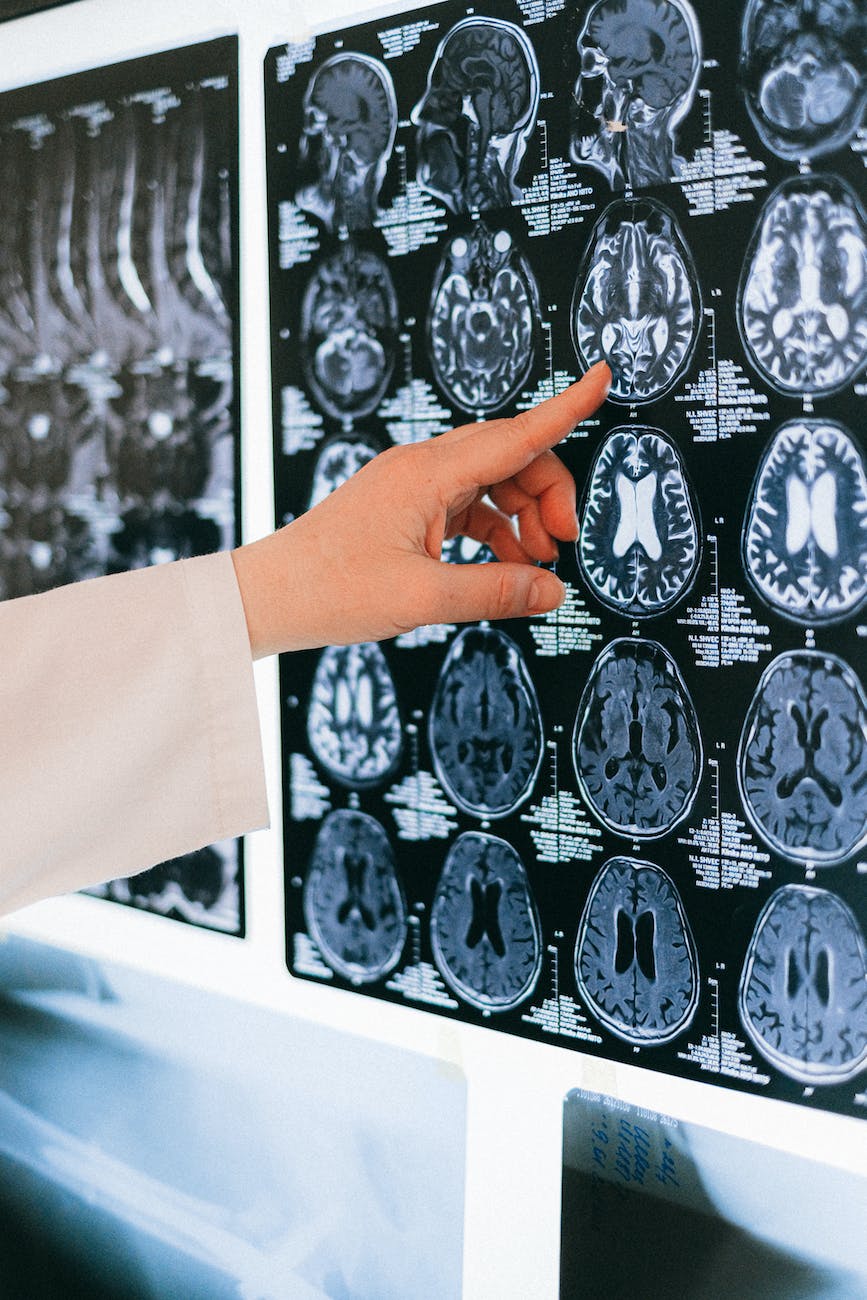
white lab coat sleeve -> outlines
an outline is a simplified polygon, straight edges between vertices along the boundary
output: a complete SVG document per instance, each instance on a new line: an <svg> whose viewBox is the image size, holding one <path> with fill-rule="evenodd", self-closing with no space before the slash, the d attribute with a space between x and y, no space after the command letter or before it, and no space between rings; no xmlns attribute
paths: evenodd
<svg viewBox="0 0 867 1300"><path fill-rule="evenodd" d="M250 644L231 554L225 552L73 584L41 595L0 602L0 913L12 911L33 901L136 872L209 843L268 825L268 813Z"/></svg>

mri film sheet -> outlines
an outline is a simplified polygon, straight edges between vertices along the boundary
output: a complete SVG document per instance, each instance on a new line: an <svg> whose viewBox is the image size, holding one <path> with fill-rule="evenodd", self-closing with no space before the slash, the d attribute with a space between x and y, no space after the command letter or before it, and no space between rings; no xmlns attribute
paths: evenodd
<svg viewBox="0 0 867 1300"><path fill-rule="evenodd" d="M554 568L567 589L560 611L522 621L422 627L379 645L331 646L281 663L287 963L294 976L674 1075L860 1116L867 1105L867 470L867 244L865 0L830 6L762 0L602 0L577 6L498 0L471 7L449 1L273 48L265 64L275 486L278 524L313 508L383 449L438 437L457 425L512 416L561 391L603 357L614 374L609 400L557 448L575 480L580 541L562 543ZM497 563L489 548L462 537L443 546L443 563Z"/></svg>

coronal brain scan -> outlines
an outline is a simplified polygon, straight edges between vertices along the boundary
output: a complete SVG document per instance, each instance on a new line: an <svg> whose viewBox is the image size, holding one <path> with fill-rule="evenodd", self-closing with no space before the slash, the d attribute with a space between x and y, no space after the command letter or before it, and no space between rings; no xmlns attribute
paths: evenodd
<svg viewBox="0 0 867 1300"><path fill-rule="evenodd" d="M577 45L580 69L574 90L571 151L573 159L603 173L613 190L665 183L679 171L682 161L675 153L675 129L692 105L700 67L700 41L695 14L687 0L600 0L589 9Z"/></svg>
<svg viewBox="0 0 867 1300"><path fill-rule="evenodd" d="M760 1053L782 1072L805 1084L830 1085L852 1078L867 1066L867 953L863 935L853 914L844 901L830 891L803 885L786 885L771 895L763 909L751 939L741 977L739 1003L743 1025Z"/></svg>
<svg viewBox="0 0 867 1300"><path fill-rule="evenodd" d="M538 334L539 300L534 273L506 230L490 230L480 223L466 234L456 236L446 247L434 281L428 325L430 351L435 377L448 398L463 410L486 413L499 409L514 397L532 369Z"/></svg>
<svg viewBox="0 0 867 1300"><path fill-rule="evenodd" d="M316 460L308 503L308 508L314 507L350 478L363 466L375 458L381 448L373 438L363 435L347 435L338 436L328 440L322 448Z"/></svg>
<svg viewBox="0 0 867 1300"><path fill-rule="evenodd" d="M385 656L376 643L329 647L321 654L312 685L307 718L307 735L312 752L337 782L351 789L379 784L392 772L401 757L403 736L394 684Z"/></svg>
<svg viewBox="0 0 867 1300"><path fill-rule="evenodd" d="M695 502L679 450L661 430L643 426L618 427L608 434L596 457L585 492L577 554L584 578L598 599L621 614L636 618L658 615L672 606L687 592L695 576L700 556L700 533Z"/></svg>
<svg viewBox="0 0 867 1300"><path fill-rule="evenodd" d="M341 810L328 814L319 831L304 887L303 906L309 929L327 964L352 982L370 982L387 973L399 960L407 934L407 915L404 897L388 837L380 823L363 812Z"/></svg>
<svg viewBox="0 0 867 1300"><path fill-rule="evenodd" d="M847 184L832 176L797 176L782 183L767 200L748 249L739 294L739 324L746 349L760 374L782 393L826 395L851 381L867 361L867 223L861 204Z"/></svg>
<svg viewBox="0 0 867 1300"><path fill-rule="evenodd" d="M506 1011L529 996L538 979L542 957L541 927L524 866L512 845L487 833L467 832L458 837L450 849L436 891L431 919L431 941L437 965L447 982L461 998L482 1011Z"/></svg>
<svg viewBox="0 0 867 1300"><path fill-rule="evenodd" d="M536 693L517 645L501 631L484 626L467 628L456 638L442 666L429 716L429 740L437 775L449 797L463 810L479 817L502 817L514 810L531 792L541 761L543 745L542 720Z"/></svg>
<svg viewBox="0 0 867 1300"><path fill-rule="evenodd" d="M847 430L836 422L801 419L787 423L776 433L765 452L756 477L744 527L744 561L748 575L762 599L785 616L808 625L830 623L854 613L867 595L867 479L863 453Z"/></svg>
<svg viewBox="0 0 867 1300"><path fill-rule="evenodd" d="M816 650L783 652L764 670L743 725L737 769L745 808L757 830L776 852L794 861L830 866L844 861L867 841L867 702L862 685L851 668L836 656Z"/></svg>
<svg viewBox="0 0 867 1300"><path fill-rule="evenodd" d="M419 183L456 213L507 206L521 194L515 179L536 120L539 97L539 73L535 51L525 32L515 24L486 17L469 17L453 26L441 41L430 67L426 91L410 114L416 129L417 176Z"/></svg>
<svg viewBox="0 0 867 1300"><path fill-rule="evenodd" d="M581 917L575 951L575 970L579 991L592 1014L616 1035L637 1046L666 1043L684 1030L694 1015L698 998L699 976L696 948L679 894L669 876L653 863L627 857L609 859L595 879Z"/></svg>
<svg viewBox="0 0 867 1300"><path fill-rule="evenodd" d="M580 360L587 367L605 359L612 369L611 400L636 404L653 400L667 392L687 368L696 342L701 316L701 294L692 258L671 212L654 200L617 200L605 209L592 233L576 279L572 305L573 342Z"/></svg>

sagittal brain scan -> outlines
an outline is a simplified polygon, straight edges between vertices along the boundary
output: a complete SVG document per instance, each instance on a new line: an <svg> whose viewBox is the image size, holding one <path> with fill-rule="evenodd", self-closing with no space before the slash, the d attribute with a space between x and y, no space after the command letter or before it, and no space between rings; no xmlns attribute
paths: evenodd
<svg viewBox="0 0 867 1300"><path fill-rule="evenodd" d="M580 920L575 951L575 970L579 991L591 1013L616 1035L637 1046L665 1044L684 1030L693 1017L698 999L699 977L696 948L680 897L670 877L655 864L630 857L615 857L604 865L594 881Z"/></svg>
<svg viewBox="0 0 867 1300"><path fill-rule="evenodd" d="M701 295L693 261L671 212L655 200L617 200L606 208L594 228L577 275L572 304L572 336L577 355L586 367L605 359L612 369L611 399L623 403L642 403L662 397L676 382L689 364L698 334L701 317Z"/></svg>
<svg viewBox="0 0 867 1300"><path fill-rule="evenodd" d="M375 254L358 248L347 240L338 252L317 265L303 295L300 343L305 376L316 403L328 414L337 419L361 418L374 410L386 390L394 367L399 308L390 272L384 261Z"/></svg>
<svg viewBox="0 0 867 1300"><path fill-rule="evenodd" d="M366 813L343 810L330 813L321 826L304 885L303 904L308 927L325 961L337 972L355 983L372 982L387 973L399 960L407 934L406 904L388 837L380 823Z"/></svg>
<svg viewBox="0 0 867 1300"><path fill-rule="evenodd" d="M454 213L503 207L522 196L515 179L536 120L539 97L539 72L535 51L525 32L515 24L486 17L469 17L454 25L442 39L429 70L427 90L410 114L416 129L417 180Z"/></svg>
<svg viewBox="0 0 867 1300"><path fill-rule="evenodd" d="M481 818L499 818L513 811L531 792L540 766L543 747L542 720L536 693L517 645L501 631L482 626L467 628L456 638L443 664L435 690L429 718L429 740L437 775L449 797L463 810Z"/></svg>
<svg viewBox="0 0 867 1300"><path fill-rule="evenodd" d="M740 78L749 114L763 143L782 159L793 160L817 157L845 146L862 121L867 93L867 6L863 0L748 0L741 29Z"/></svg>
<svg viewBox="0 0 867 1300"><path fill-rule="evenodd" d="M738 774L744 806L758 832L776 852L791 860L823 866L841 863L867 842L867 702L862 685L851 668L836 656L816 650L783 652L764 671L744 722L738 761Z"/></svg>
<svg viewBox="0 0 867 1300"><path fill-rule="evenodd" d="M435 895L431 919L431 941L438 968L459 997L482 1011L505 1011L517 1005L531 993L538 979L542 958L541 926L524 865L514 848L503 840L488 834L469 832L460 835L449 851Z"/></svg>
<svg viewBox="0 0 867 1300"><path fill-rule="evenodd" d="M694 499L679 450L662 431L645 426L620 426L608 434L597 454L584 495L577 553L583 576L596 597L615 611L635 618L655 616L667 610L686 593L694 579L700 558L700 531Z"/></svg>
<svg viewBox="0 0 867 1300"><path fill-rule="evenodd" d="M307 718L307 735L312 752L332 777L342 785L352 788L372 786L384 781L397 765L402 751L402 727L394 685L385 657L376 643L328 647L321 655L313 680Z"/></svg>
<svg viewBox="0 0 867 1300"><path fill-rule="evenodd" d="M739 325L746 350L759 373L781 393L827 395L853 380L867 360L867 221L862 206L849 186L836 177L815 175L790 178L768 198L747 251L739 294Z"/></svg>
<svg viewBox="0 0 867 1300"><path fill-rule="evenodd" d="M680 169L683 161L675 153L676 127L692 106L701 63L698 27L693 9L685 0L600 0L589 9L577 45L580 70L574 89L571 158L604 174L612 189L667 183Z"/></svg>
<svg viewBox="0 0 867 1300"><path fill-rule="evenodd" d="M534 273L506 230L491 230L480 224L448 243L434 280L428 324L429 345L435 377L448 399L465 411L488 413L501 408L516 395L532 368L538 340L539 299Z"/></svg>
<svg viewBox="0 0 867 1300"><path fill-rule="evenodd" d="M836 422L801 419L788 422L775 434L765 452L756 477L744 527L744 566L761 599L786 617L807 624L828 624L852 614L867 596L867 479L863 453L848 430Z"/></svg>
<svg viewBox="0 0 867 1300"><path fill-rule="evenodd" d="M843 900L827 890L801 885L789 885L777 890L765 904L750 942L740 982L739 1008L744 1027L760 1053L775 1067L805 1084L826 1085L847 1081L867 1066L867 955L864 938L854 915Z"/></svg>
<svg viewBox="0 0 867 1300"><path fill-rule="evenodd" d="M622 639L611 642L597 659L581 697L573 737L573 756L580 792L595 815L612 832L628 837L658 837L670 831L690 810L698 788L702 765L702 747L695 709L673 659L658 642L636 639Z"/></svg>
<svg viewBox="0 0 867 1300"><path fill-rule="evenodd" d="M308 508L314 507L350 478L364 465L374 459L381 449L377 441L369 436L347 434L336 436L325 443L318 456L314 468L308 504Z"/></svg>

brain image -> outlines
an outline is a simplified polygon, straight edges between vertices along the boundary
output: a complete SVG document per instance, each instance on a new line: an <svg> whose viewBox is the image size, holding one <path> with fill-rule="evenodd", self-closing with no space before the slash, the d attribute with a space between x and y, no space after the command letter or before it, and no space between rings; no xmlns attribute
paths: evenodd
<svg viewBox="0 0 867 1300"><path fill-rule="evenodd" d="M538 291L532 270L505 230L493 232L478 224L472 232L453 238L444 253L434 281L428 324L429 345L435 378L450 400L466 411L488 413L502 406L514 396L525 381L533 365L539 313Z"/></svg>
<svg viewBox="0 0 867 1300"><path fill-rule="evenodd" d="M790 859L820 865L841 863L867 841L867 698L852 669L839 658L819 651L804 650L782 653L765 669L749 708L740 740L738 775L745 808L756 829L775 851Z"/></svg>
<svg viewBox="0 0 867 1300"><path fill-rule="evenodd" d="M407 933L406 906L389 840L382 826L372 817L361 812L342 810L330 813L319 831L303 890L303 906L306 925L327 964L339 974L355 983L371 982L385 975L400 959Z"/></svg>
<svg viewBox="0 0 867 1300"><path fill-rule="evenodd" d="M741 31L740 77L748 111L763 143L781 158L792 160L815 157L845 146L862 121L867 90L867 5L864 0L748 0Z"/></svg>
<svg viewBox="0 0 867 1300"><path fill-rule="evenodd" d="M699 976L696 949L680 897L670 877L653 863L626 857L614 857L604 865L594 881L580 921L575 953L575 970L579 990L591 1013L616 1035L635 1045L665 1044L686 1028L694 1014L698 998Z"/></svg>
<svg viewBox="0 0 867 1300"><path fill-rule="evenodd" d="M763 908L750 943L740 982L739 1008L744 1027L762 1055L780 1071L806 1084L833 1084L849 1080L867 1065L867 954L863 936L849 907L832 892L801 885L788 885L773 893Z"/></svg>
<svg viewBox="0 0 867 1300"><path fill-rule="evenodd" d="M699 528L693 497L678 448L661 431L644 426L617 427L604 440L592 468L581 512L581 525L577 554L584 577L596 597L617 612L634 617L654 616L666 610L684 595L693 581L700 559Z"/></svg>
<svg viewBox="0 0 867 1300"><path fill-rule="evenodd" d="M498 818L510 813L530 794L540 766L543 747L542 721L536 694L517 646L505 634L487 627L469 627L456 638L444 662L435 691L429 721L429 740L437 775L448 795L462 810L483 818Z"/></svg>
<svg viewBox="0 0 867 1300"><path fill-rule="evenodd" d="M784 616L806 624L827 624L855 612L867 594L867 478L863 454L843 426L833 422L802 419L786 423L772 439L760 463L744 527L744 562L747 573L762 599Z"/></svg>
<svg viewBox="0 0 867 1300"><path fill-rule="evenodd" d="M700 293L693 262L671 213L653 200L617 200L605 210L594 228L576 280L572 306L572 336L579 359L588 367L604 358L612 369L611 399L620 402L646 402L660 397L670 389L688 366L697 338L702 311Z"/></svg>
<svg viewBox="0 0 867 1300"><path fill-rule="evenodd" d="M602 172L613 189L665 183L679 172L683 161L674 152L676 126L691 108L701 63L698 30L694 12L686 0L600 0L589 9L577 46L581 68L574 91L571 153L574 160Z"/></svg>
<svg viewBox="0 0 867 1300"><path fill-rule="evenodd" d="M512 23L482 17L464 19L449 30L438 47L429 72L426 92L410 114L416 129L417 181L456 213L505 206L522 195L514 181L535 123L539 97L539 73L534 49L524 32Z"/></svg>
<svg viewBox="0 0 867 1300"><path fill-rule="evenodd" d="M462 999L481 1010L504 1011L515 1006L532 992L540 973L542 956L541 927L524 866L513 846L489 834L469 832L461 835L450 849L437 888L431 915L431 940L436 963L447 982Z"/></svg>
<svg viewBox="0 0 867 1300"><path fill-rule="evenodd" d="M308 739L313 753L335 780L350 788L360 788L377 784L385 779L397 765L402 751L402 729L393 680L383 653L375 642L357 645L328 647L321 655L313 680L307 719Z"/></svg>
<svg viewBox="0 0 867 1300"><path fill-rule="evenodd" d="M444 541L441 550L441 558L442 562L462 565L465 564L488 563L496 561L496 557L491 549L485 543L481 543L474 539L463 535L458 535Z"/></svg>
<svg viewBox="0 0 867 1300"><path fill-rule="evenodd" d="M365 435L338 435L327 441L320 452L314 467L308 508L312 508L328 496L351 477L364 465L375 458L381 449L375 440Z"/></svg>
<svg viewBox="0 0 867 1300"><path fill-rule="evenodd" d="M612 642L598 657L583 693L575 722L573 754L579 789L591 809L607 828L626 837L651 838L665 834L689 812L699 785L703 757L697 718L692 702L673 660L658 642L637 639L621 639Z"/></svg>
<svg viewBox="0 0 867 1300"><path fill-rule="evenodd" d="M348 240L337 253L320 264L309 281L302 301L301 348L305 376L315 400L327 414L339 419L362 417L375 409L387 387L394 367L398 314L397 299L388 267L377 255L356 248Z"/></svg>
<svg viewBox="0 0 867 1300"><path fill-rule="evenodd" d="M826 176L799 176L784 182L767 200L748 249L739 291L739 325L746 350L757 369L771 385L783 393L828 394L852 380L867 359L867 221L853 191L839 179Z"/></svg>

